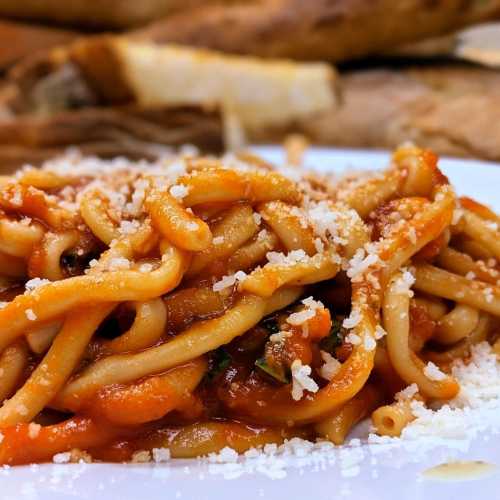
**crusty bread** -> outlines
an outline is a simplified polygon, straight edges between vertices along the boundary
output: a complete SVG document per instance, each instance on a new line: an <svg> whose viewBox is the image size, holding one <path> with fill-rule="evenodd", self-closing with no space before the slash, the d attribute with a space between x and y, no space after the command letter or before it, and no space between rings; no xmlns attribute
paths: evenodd
<svg viewBox="0 0 500 500"><path fill-rule="evenodd" d="M315 143L347 147L372 148L393 148L410 139L421 146L430 148L442 155L465 156L500 161L500 73L479 67L457 66L433 66L406 70L370 70L348 73L340 76L341 104L335 109L300 124L301 131ZM270 137L270 131L265 131L265 137L253 137L254 140L268 141L272 139L279 140L283 133L276 133Z"/></svg>
<svg viewBox="0 0 500 500"><path fill-rule="evenodd" d="M52 48L56 46L69 43L82 35L78 32L28 24L4 20L0 20L0 70L4 69L25 57L32 56L34 52Z"/></svg>
<svg viewBox="0 0 500 500"><path fill-rule="evenodd" d="M59 98L68 95L67 102L86 102L91 105L136 103L141 106L155 107L191 105L198 106L214 106L237 118L245 131L268 126L284 126L336 106L335 82L336 72L330 65L319 63L303 64L280 60L264 61L248 57L230 56L204 50L181 47L133 43L122 37L95 37L78 41L67 50L54 52L49 58L37 62L34 67L21 67L12 72L13 83L20 89L16 111L31 100L31 106L25 106L23 111L47 112L47 107L36 103L32 96L43 89L46 95L54 95ZM70 94L80 87L81 91L76 98ZM58 90L50 92L50 85Z"/></svg>
<svg viewBox="0 0 500 500"><path fill-rule="evenodd" d="M141 31L137 35L164 43L179 43L215 49L234 53L255 55L265 57L289 57L304 60L328 60L333 62L342 61L375 53L396 47L402 44L453 31L465 26L500 16L500 0L479 1L449 0L434 1L422 0L262 0L258 1L237 2L231 6L209 2L201 6L174 14Z"/></svg>
<svg viewBox="0 0 500 500"><path fill-rule="evenodd" d="M31 116L18 117L0 121L0 173L5 173L21 166L26 163L36 164L63 152L70 146L76 146L85 154L105 157L126 156L132 158L141 158L154 159L169 147L182 145L187 143L196 145L204 151L221 152L223 145L222 141L223 133L221 116L215 111L187 107L177 108L160 108L150 109L137 106L92 108L57 113L49 117Z"/></svg>
<svg viewBox="0 0 500 500"><path fill-rule="evenodd" d="M162 17L179 8L189 8L204 3L203 0L74 0L27 0L0 0L0 15L21 19L25 19L73 25L106 28L121 28L133 26L138 26Z"/></svg>

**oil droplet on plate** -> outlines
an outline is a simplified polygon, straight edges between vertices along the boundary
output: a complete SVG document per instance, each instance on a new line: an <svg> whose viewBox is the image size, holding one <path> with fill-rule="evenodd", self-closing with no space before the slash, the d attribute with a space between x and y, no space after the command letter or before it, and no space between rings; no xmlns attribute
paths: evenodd
<svg viewBox="0 0 500 500"><path fill-rule="evenodd" d="M443 463L425 470L422 473L423 478L428 480L447 481L467 481L480 479L493 474L498 471L498 467L494 464L482 461L457 461L453 462Z"/></svg>

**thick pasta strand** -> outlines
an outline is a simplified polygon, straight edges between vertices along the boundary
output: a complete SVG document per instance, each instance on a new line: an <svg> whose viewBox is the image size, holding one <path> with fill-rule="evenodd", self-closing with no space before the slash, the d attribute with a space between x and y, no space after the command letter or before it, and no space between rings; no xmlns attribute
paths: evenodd
<svg viewBox="0 0 500 500"><path fill-rule="evenodd" d="M463 304L457 304L455 308L439 320L433 336L434 339L442 344L453 344L468 336L477 326L479 319L479 311L476 309Z"/></svg>
<svg viewBox="0 0 500 500"><path fill-rule="evenodd" d="M409 384L416 383L421 393L429 397L437 398L450 399L458 393L459 387L456 381L447 376L437 380L432 380L426 375L424 363L409 348L409 290L404 281L403 274L397 273L391 280L384 298L383 311L384 328L387 332L387 348L392 364L402 379Z"/></svg>
<svg viewBox="0 0 500 500"><path fill-rule="evenodd" d="M258 230L258 226L255 221L252 208L248 205L242 204L229 209L224 215L221 221L216 224L212 229L214 238L210 246L197 254L193 259L190 267L187 273L188 278L198 274L211 263L228 257L255 234Z"/></svg>
<svg viewBox="0 0 500 500"><path fill-rule="evenodd" d="M91 398L89 403L82 402L82 406L89 412L98 417L118 425L135 425L159 419L182 405L199 383L206 371L207 363L203 358L198 358L184 365L177 367L162 375L151 377L139 383L123 387L110 386L102 388L95 397ZM78 411L80 407L72 407L72 411Z"/></svg>
<svg viewBox="0 0 500 500"><path fill-rule="evenodd" d="M488 312L496 316L500 315L500 287L477 281L471 281L463 277L427 264L419 264L415 266L416 270L415 275L416 280L415 287L417 290L458 302L483 311Z"/></svg>
<svg viewBox="0 0 500 500"><path fill-rule="evenodd" d="M177 250L169 248L164 254L165 258L160 267L149 274L149 279L144 280L144 274L139 271L118 271L110 272L105 280L97 275L78 276L44 285L34 291L30 294L20 295L6 307L0 311L0 350L2 350L22 334L24 329L30 326L32 320L28 316L39 321L44 321L52 319L84 304L91 302L100 303L104 302L135 301L148 300L167 292L178 284L182 276L186 261L184 255Z"/></svg>
<svg viewBox="0 0 500 500"><path fill-rule="evenodd" d="M257 297L248 295L243 297L238 304L221 317L196 324L172 340L160 345L135 354L126 354L110 356L95 363L75 380L70 382L61 392L57 398L58 406L71 407L68 403L84 394L89 394L106 385L129 382L150 374L161 372L194 358L227 343L259 322L265 311L265 301Z"/></svg>
<svg viewBox="0 0 500 500"><path fill-rule="evenodd" d="M10 346L0 355L0 402L9 399L21 381L24 371L27 367L28 363L28 351L25 342L21 340Z"/></svg>
<svg viewBox="0 0 500 500"><path fill-rule="evenodd" d="M348 434L355 425L371 413L378 405L382 399L381 391L371 384L366 384L363 389L335 413L315 424L315 431L322 437L332 442L337 445L343 444Z"/></svg>
<svg viewBox="0 0 500 500"><path fill-rule="evenodd" d="M6 401L0 409L0 427L13 425L24 422L29 422L45 407L58 392L77 365L91 337L100 323L113 308L115 304L111 305L104 304L90 309L86 307L74 312L65 322L61 331L55 339L47 354L23 386L12 398Z"/></svg>
<svg viewBox="0 0 500 500"><path fill-rule="evenodd" d="M105 346L105 350L114 353L138 350L149 347L159 340L165 330L167 318L167 314L165 306L159 297L150 301L142 302L137 302L133 304L136 314L134 322L129 330L118 337L108 342Z"/></svg>

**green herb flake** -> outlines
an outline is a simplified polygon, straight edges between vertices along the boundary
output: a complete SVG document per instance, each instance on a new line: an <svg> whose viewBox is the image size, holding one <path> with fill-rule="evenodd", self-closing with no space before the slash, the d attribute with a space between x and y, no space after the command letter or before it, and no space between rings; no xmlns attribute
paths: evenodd
<svg viewBox="0 0 500 500"><path fill-rule="evenodd" d="M333 355L335 354L335 349L343 344L342 319L335 319L335 317L332 321L332 326L329 335L321 340L319 345L321 349Z"/></svg>
<svg viewBox="0 0 500 500"><path fill-rule="evenodd" d="M228 368L232 361L232 358L226 350L222 348L218 348L218 349L214 351L212 360L213 366L211 370L206 375L209 380L213 380L227 368Z"/></svg>
<svg viewBox="0 0 500 500"><path fill-rule="evenodd" d="M289 383L289 378L284 374L269 365L266 361L264 357L255 360L255 366L271 377L278 381L282 383Z"/></svg>
<svg viewBox="0 0 500 500"><path fill-rule="evenodd" d="M274 333L279 333L280 329L275 317L267 317L269 318L265 318L262 322L262 326L269 332L269 335L276 334Z"/></svg>

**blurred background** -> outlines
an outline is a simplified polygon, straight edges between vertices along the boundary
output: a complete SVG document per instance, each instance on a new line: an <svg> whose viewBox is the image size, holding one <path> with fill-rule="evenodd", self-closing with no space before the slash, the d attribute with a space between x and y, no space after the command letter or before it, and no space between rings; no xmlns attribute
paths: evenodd
<svg viewBox="0 0 500 500"><path fill-rule="evenodd" d="M310 143L352 148L391 148L409 140L444 154L500 161L500 23L500 0L140 0L0 0L0 164L5 172L28 162L34 165L75 145L86 154L154 158L170 147L188 143L210 152L242 148L247 144L280 142L290 134L302 134Z"/></svg>

